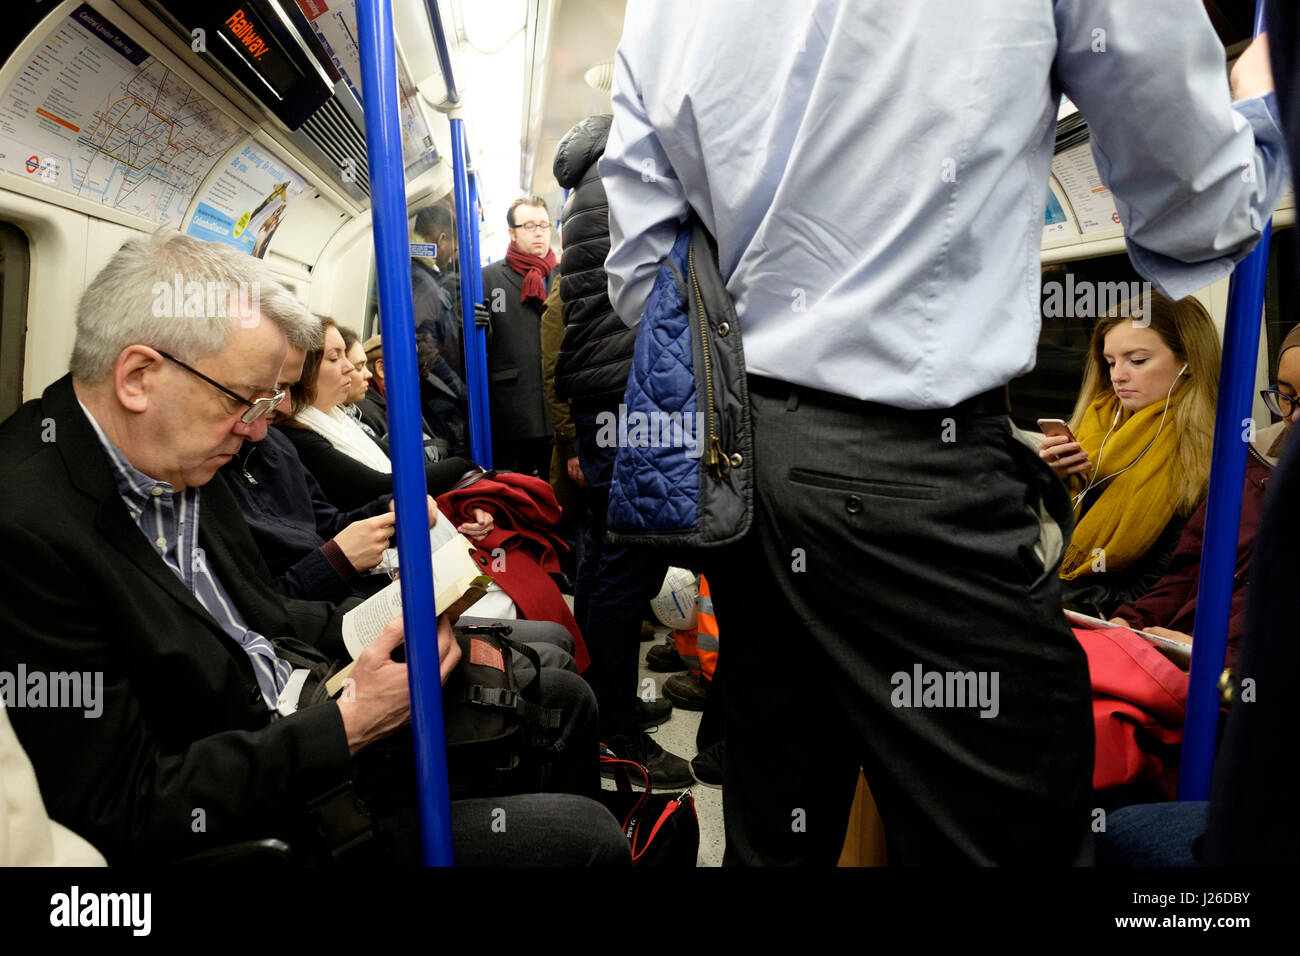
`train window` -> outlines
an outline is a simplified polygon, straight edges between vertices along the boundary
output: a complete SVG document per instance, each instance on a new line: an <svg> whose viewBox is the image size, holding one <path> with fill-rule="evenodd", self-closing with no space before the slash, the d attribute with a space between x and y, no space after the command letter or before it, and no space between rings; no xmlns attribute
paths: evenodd
<svg viewBox="0 0 1300 956"><path fill-rule="evenodd" d="M5 419L21 405L27 316L27 296L30 259L28 238L10 223L0 223L0 420Z"/></svg>
<svg viewBox="0 0 1300 956"><path fill-rule="evenodd" d="M1295 228L1287 228L1275 233L1271 239L1267 285L1265 298L1264 333L1268 367L1268 383L1275 383L1277 372L1277 353L1283 338L1300 320L1300 292L1297 288L1297 257Z"/></svg>
<svg viewBox="0 0 1300 956"><path fill-rule="evenodd" d="M363 326L363 340L380 333L377 279L373 254L370 266L370 274Z"/></svg>
<svg viewBox="0 0 1300 956"><path fill-rule="evenodd" d="M1019 427L1035 431L1038 418L1068 418L1074 407L1081 384L1088 347L1096 319L1141 289L1141 278L1133 269L1125 252L1114 255L1045 265L1042 270L1041 304L1042 322L1035 367L1031 372L1010 382L1011 417Z"/></svg>

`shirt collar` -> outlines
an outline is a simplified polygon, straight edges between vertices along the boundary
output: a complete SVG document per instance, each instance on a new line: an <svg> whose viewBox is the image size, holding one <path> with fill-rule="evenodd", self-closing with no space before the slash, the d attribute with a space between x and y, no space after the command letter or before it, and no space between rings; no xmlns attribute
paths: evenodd
<svg viewBox="0 0 1300 956"><path fill-rule="evenodd" d="M141 506L153 498L173 494L174 488L167 482L155 479L136 469L107 435L93 415L78 398L78 402L109 459L114 480L119 495L129 503Z"/></svg>

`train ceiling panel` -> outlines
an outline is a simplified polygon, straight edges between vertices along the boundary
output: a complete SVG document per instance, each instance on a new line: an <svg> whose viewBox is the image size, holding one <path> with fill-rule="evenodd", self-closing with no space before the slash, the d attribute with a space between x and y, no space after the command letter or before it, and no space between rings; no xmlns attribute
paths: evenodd
<svg viewBox="0 0 1300 956"><path fill-rule="evenodd" d="M544 107L539 111L529 132L536 151L531 168L531 191L546 198L558 198L561 191L552 174L553 159L560 140L574 124L592 113L608 113L611 109L608 89L598 89L588 83L586 76L593 68L612 60L621 35L626 5L625 0L587 0L583 2L568 1L560 5L552 23L550 43L546 61L547 70Z"/></svg>

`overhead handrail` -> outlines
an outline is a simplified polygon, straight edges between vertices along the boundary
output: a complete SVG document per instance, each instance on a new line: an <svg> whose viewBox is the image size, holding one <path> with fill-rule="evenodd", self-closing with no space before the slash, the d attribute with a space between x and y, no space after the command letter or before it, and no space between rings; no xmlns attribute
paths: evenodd
<svg viewBox="0 0 1300 956"><path fill-rule="evenodd" d="M1231 278L1221 368L1194 628L1192 657L1177 796L1181 800L1205 800L1209 798L1219 721L1221 695L1218 686L1224 665L1236 562L1248 442L1255 434L1251 414L1272 224L1271 218L1254 250L1237 265ZM1257 0L1253 34L1257 37L1263 28L1264 0Z"/></svg>
<svg viewBox="0 0 1300 956"><path fill-rule="evenodd" d="M415 342L401 132L398 110L395 45L390 0L357 0L358 43L361 65L367 154L371 176L372 216L385 369L387 409L403 609L423 855L426 866L452 866L451 821L434 594Z"/></svg>
<svg viewBox="0 0 1300 956"><path fill-rule="evenodd" d="M438 5L437 0L427 0L427 8L434 37L436 53L442 73L447 94L447 103L453 106L460 104L461 96L456 86L452 70L450 52Z"/></svg>

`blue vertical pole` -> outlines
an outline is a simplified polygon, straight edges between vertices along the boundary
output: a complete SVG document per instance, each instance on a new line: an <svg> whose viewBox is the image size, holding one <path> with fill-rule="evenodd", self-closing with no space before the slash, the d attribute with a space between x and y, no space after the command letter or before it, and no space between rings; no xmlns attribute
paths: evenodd
<svg viewBox="0 0 1300 956"><path fill-rule="evenodd" d="M1218 683L1224 664L1237 552L1248 439L1254 434L1250 423L1271 232L1270 219L1255 249L1237 265L1231 280L1222 359L1194 630L1193 650L1178 789L1179 800L1205 800L1209 798L1220 711ZM1254 35L1262 30L1264 0L1257 0Z"/></svg>
<svg viewBox="0 0 1300 956"><path fill-rule="evenodd" d="M472 276L475 302L484 302L484 291L482 283L482 258L480 252L480 222L479 217L480 203L479 180L477 174L471 173L469 178L472 219L470 233ZM490 469L492 465L492 450L488 376L485 341L483 347L476 352L474 359L478 371L476 381L481 392L485 412L479 423L481 439L487 455L483 466Z"/></svg>
<svg viewBox="0 0 1300 956"><path fill-rule="evenodd" d="M402 599L418 786L423 858L426 865L452 865L451 824L427 504L422 435L418 393L404 173L397 98L396 61L390 0L357 0L357 23L363 87L367 153L371 178L372 214L385 370Z"/></svg>
<svg viewBox="0 0 1300 956"><path fill-rule="evenodd" d="M481 299L481 292L476 290L481 281L477 256L477 212L471 202L463 124L463 120L454 117L450 119L453 162L453 188L456 209L462 316L466 357L466 383L469 396L471 453L474 461L489 470L492 466L488 424L487 382L484 333L475 325L473 305Z"/></svg>

